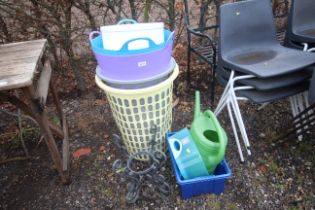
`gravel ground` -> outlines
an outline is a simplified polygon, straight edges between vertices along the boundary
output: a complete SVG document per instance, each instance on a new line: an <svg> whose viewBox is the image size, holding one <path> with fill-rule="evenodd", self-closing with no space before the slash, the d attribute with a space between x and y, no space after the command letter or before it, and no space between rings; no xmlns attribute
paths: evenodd
<svg viewBox="0 0 315 210"><path fill-rule="evenodd" d="M112 163L121 156L111 141L111 135L118 132L108 104L101 91L94 87L84 97L64 96L62 103L69 122L71 134L70 146L71 154L79 148L88 147L92 149L92 153L88 156L76 160L71 159L71 185L62 185L51 161L46 145L42 143L38 144L39 135L35 132L28 137L27 146L30 151L31 159L26 161L16 161L0 165L0 209L165 209L309 209L315 209L315 150L314 137L312 133L308 135L300 142L295 138L288 140L276 141L276 137L286 131L286 127L290 121L290 111L287 101L270 104L262 110L258 110L259 106L248 102L240 104L252 147L252 156L245 156L246 162L240 163L235 142L226 110L220 115L219 119L229 138L226 154L226 159L234 175L225 184L225 191L220 195L208 194L199 196L186 200L181 200L179 187L176 183L169 159L166 164L163 173L171 187L171 194L165 198L147 186L142 187L152 193L140 197L135 204L128 204L125 198L126 186L112 170ZM193 113L193 91L183 91L183 74L175 84L176 89L175 94L179 100L173 111L173 123L172 130L176 131L190 124ZM1 157L21 156L24 152L20 146L12 147L12 142L0 145ZM202 90L203 110L210 106L208 97L209 93L204 87L206 83L196 76L192 83ZM7 122L2 115L0 127L6 127ZM222 90L218 87L216 102ZM47 110L54 111L49 106ZM34 127L32 124L28 123L30 127Z"/></svg>

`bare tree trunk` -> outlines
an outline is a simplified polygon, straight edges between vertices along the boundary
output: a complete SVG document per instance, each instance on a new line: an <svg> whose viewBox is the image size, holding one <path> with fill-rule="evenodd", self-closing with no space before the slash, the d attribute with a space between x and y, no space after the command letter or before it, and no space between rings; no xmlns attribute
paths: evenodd
<svg viewBox="0 0 315 210"><path fill-rule="evenodd" d="M0 22L1 30L4 34L5 43L6 42L12 42L13 40L11 34L9 33L7 25L2 16L1 14L0 17Z"/></svg>
<svg viewBox="0 0 315 210"><path fill-rule="evenodd" d="M74 6L83 12L86 16L90 24L91 31L92 30L94 31L97 30L95 19L91 12L91 1L87 0L84 0L84 2L82 2L78 0L74 2Z"/></svg>
<svg viewBox="0 0 315 210"><path fill-rule="evenodd" d="M65 5L66 7L64 11L65 17L65 25L63 29L61 29L61 35L63 39L63 45L62 45L68 57L69 61L69 63L76 79L80 92L84 92L86 90L84 82L81 74L79 70L77 62L74 58L74 53L72 48L71 31L71 9L73 5L73 1L66 1Z"/></svg>
<svg viewBox="0 0 315 210"><path fill-rule="evenodd" d="M144 16L143 20L144 22L148 22L149 20L149 16L151 9L152 0L146 0L145 3Z"/></svg>
<svg viewBox="0 0 315 210"><path fill-rule="evenodd" d="M216 7L216 18L215 22L217 22L214 24L218 26L219 24L219 16L218 12L219 14L220 5L222 4L222 0L220 1L214 1L214 3ZM215 34L218 34L218 31L219 27L216 27L214 31Z"/></svg>
<svg viewBox="0 0 315 210"><path fill-rule="evenodd" d="M273 0L272 2L272 6L273 14L276 15L277 15L276 12L276 10L279 4L278 0Z"/></svg>
<svg viewBox="0 0 315 210"><path fill-rule="evenodd" d="M74 58L74 54L72 49L70 45L67 50L66 52L69 59L69 63L73 72L75 77L78 84L78 87L81 93L85 92L86 89L85 86L82 76L79 70L77 61Z"/></svg>
<svg viewBox="0 0 315 210"><path fill-rule="evenodd" d="M175 0L168 0L168 9L169 25L170 29L172 32L175 28Z"/></svg>
<svg viewBox="0 0 315 210"><path fill-rule="evenodd" d="M116 22L120 20L121 18L121 14L123 2L125 0L114 0L116 1L111 0L107 0L107 8L105 12L106 15L108 10L110 10L113 14L115 16L115 20ZM105 16L104 19L105 20ZM103 22L105 23L105 21Z"/></svg>
<svg viewBox="0 0 315 210"><path fill-rule="evenodd" d="M51 34L46 24L42 21L40 21L41 19L42 13L41 15L41 10L36 0L30 0L33 6L35 16L39 21L36 21L35 24L41 34L47 39L48 43L48 48L51 53L52 53L54 61L53 64L53 69L59 69L61 65L59 59L57 55L57 50L56 45L52 39Z"/></svg>
<svg viewBox="0 0 315 210"><path fill-rule="evenodd" d="M174 30L175 28L175 19L176 15L175 6L175 0L169 0L167 1L167 5L163 4L161 1L157 0L153 1L163 9L166 11L168 18L168 23L170 30Z"/></svg>
<svg viewBox="0 0 315 210"><path fill-rule="evenodd" d="M135 5L135 0L128 0L130 5L131 14L133 19L136 20L137 20L137 16L136 9L137 9Z"/></svg>
<svg viewBox="0 0 315 210"><path fill-rule="evenodd" d="M203 0L200 7L200 13L199 24L199 28L202 32L203 31L206 24L205 21L205 17L207 14L208 7L209 5L213 0Z"/></svg>

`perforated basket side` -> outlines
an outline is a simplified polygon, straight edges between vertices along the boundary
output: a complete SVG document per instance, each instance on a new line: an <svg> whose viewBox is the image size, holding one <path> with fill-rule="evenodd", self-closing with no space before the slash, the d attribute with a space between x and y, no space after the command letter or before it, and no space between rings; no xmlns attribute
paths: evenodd
<svg viewBox="0 0 315 210"><path fill-rule="evenodd" d="M140 96L131 98L127 97L118 97L115 95L107 93L107 97L115 120L121 133L125 144L129 152L132 153L151 149L151 142L155 134L156 137L155 149L165 151L164 136L170 129L172 121L172 83L170 85L159 91L152 93L147 97ZM157 126L157 134L149 132L153 127Z"/></svg>
<svg viewBox="0 0 315 210"><path fill-rule="evenodd" d="M170 130L172 122L172 98L173 82L179 73L178 65L176 64L172 74L168 79L156 85L147 88L126 90L109 87L105 84L96 76L96 82L99 87L103 89L106 94L108 100L116 123L121 133L123 141L126 146L129 153L133 154L140 151L151 149L152 140L155 134L156 135L155 142L155 149L165 151L166 148L165 143L165 134ZM149 132L156 126L158 131L155 133Z"/></svg>

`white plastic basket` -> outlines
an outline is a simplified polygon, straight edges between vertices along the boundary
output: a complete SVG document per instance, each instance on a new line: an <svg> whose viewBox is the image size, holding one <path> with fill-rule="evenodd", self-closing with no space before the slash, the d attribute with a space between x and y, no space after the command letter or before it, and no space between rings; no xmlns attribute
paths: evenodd
<svg viewBox="0 0 315 210"><path fill-rule="evenodd" d="M164 23L160 22L154 23L137 23L135 20L125 19L118 22L117 25L102 26L100 28L102 35L103 45L104 49L117 51L120 50L125 43L130 40L140 38L149 38L157 45L164 43ZM143 49L148 47L148 42L144 40L138 40L129 44L129 50ZM121 24L125 22L130 22L134 24Z"/></svg>
<svg viewBox="0 0 315 210"><path fill-rule="evenodd" d="M165 144L165 134L170 131L172 122L172 98L173 82L179 74L177 63L170 77L164 81L156 85L147 88L126 90L114 88L104 84L100 78L96 76L95 79L98 86L105 91L108 101L109 101L112 113L120 131L125 145L129 153L132 154L145 150L150 150L151 148L152 138L156 135L155 149L157 149L165 152L166 149ZM157 133L152 133L149 131L157 125Z"/></svg>

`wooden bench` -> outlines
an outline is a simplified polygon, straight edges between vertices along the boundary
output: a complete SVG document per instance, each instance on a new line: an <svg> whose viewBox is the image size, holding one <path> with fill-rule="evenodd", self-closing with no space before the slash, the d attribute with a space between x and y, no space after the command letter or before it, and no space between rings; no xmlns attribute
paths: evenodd
<svg viewBox="0 0 315 210"><path fill-rule="evenodd" d="M67 174L69 162L69 136L66 118L62 110L57 93L51 78L52 71L49 59L46 60L44 55L47 41L44 39L31 41L0 45L0 100L9 102L13 104L35 120L38 124L40 128L41 134L44 138L56 168L63 183L67 183L68 179ZM49 121L46 115L45 106L49 90L50 90L56 107L61 126L58 126ZM62 153L60 153L54 138L53 133L63 139ZM12 90L22 90L23 94L23 97L19 97L12 94Z"/></svg>

